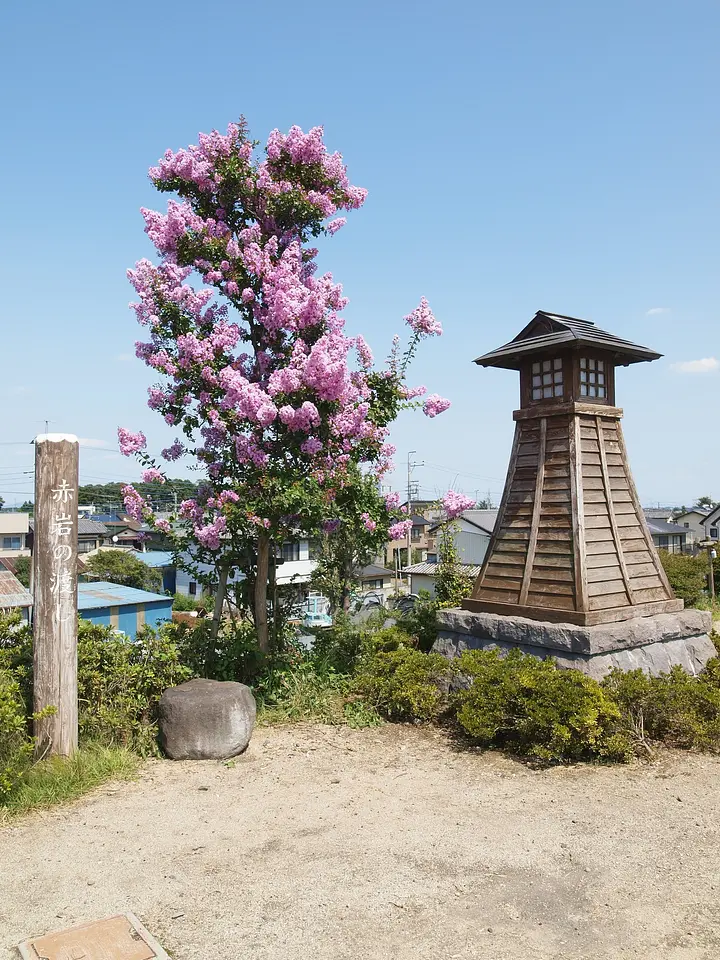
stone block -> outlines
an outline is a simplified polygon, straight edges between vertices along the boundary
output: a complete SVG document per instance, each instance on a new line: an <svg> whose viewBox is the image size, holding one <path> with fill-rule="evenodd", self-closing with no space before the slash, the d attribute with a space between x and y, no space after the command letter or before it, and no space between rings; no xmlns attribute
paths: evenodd
<svg viewBox="0 0 720 960"><path fill-rule="evenodd" d="M439 635L433 649L449 658L457 657L466 650L479 649L520 650L543 659L553 656L559 666L578 669L598 679L616 667L624 670L641 669L653 676L668 670L677 663L690 674L696 674L716 652L709 635L713 626L710 612L691 609L595 626L542 622L520 617L453 609L438 611Z"/></svg>
<svg viewBox="0 0 720 960"><path fill-rule="evenodd" d="M248 746L256 718L256 704L250 689L242 683L195 679L163 692L159 705L159 721L161 745L166 755L172 759L226 759L242 753Z"/></svg>

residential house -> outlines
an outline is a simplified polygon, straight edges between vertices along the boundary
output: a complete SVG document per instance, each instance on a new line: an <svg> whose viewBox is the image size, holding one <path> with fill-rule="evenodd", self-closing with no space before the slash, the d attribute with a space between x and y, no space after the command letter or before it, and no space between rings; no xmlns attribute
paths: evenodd
<svg viewBox="0 0 720 960"><path fill-rule="evenodd" d="M278 587L293 587L297 588L299 602L306 602L311 593L309 586L309 580L317 564L314 558L314 550L307 539L285 543L278 551L277 583ZM176 592L183 595L200 598L203 592L203 586L191 573L179 568L176 573ZM214 569L210 564L198 564L201 573L212 573ZM235 574L231 581L244 579L243 574Z"/></svg>
<svg viewBox="0 0 720 960"><path fill-rule="evenodd" d="M422 590L429 592L431 596L435 596L435 581L438 565L435 561L427 561L422 563L415 564L403 570L403 575L407 575L410 580L410 593L417 594ZM463 564L463 572L474 580L480 573L481 565L471 564Z"/></svg>
<svg viewBox="0 0 720 960"><path fill-rule="evenodd" d="M0 566L0 611L4 612L19 611L23 620L28 621L33 600L31 594L9 570Z"/></svg>
<svg viewBox="0 0 720 960"><path fill-rule="evenodd" d="M133 554L136 558L144 563L149 567L160 571L162 578L162 588L164 592L171 594L176 593L176 586L177 574L173 554L168 551L159 551L149 550L142 552L137 552Z"/></svg>
<svg viewBox="0 0 720 960"><path fill-rule="evenodd" d="M0 556L28 556L30 552L30 546L28 542L28 536L30 528L30 514L12 511L0 511Z"/></svg>
<svg viewBox="0 0 720 960"><path fill-rule="evenodd" d="M81 617L93 623L111 626L134 640L140 627L145 624L153 628L172 619L172 597L157 594L108 582L78 583L78 612Z"/></svg>
<svg viewBox="0 0 720 960"><path fill-rule="evenodd" d="M108 539L108 531L105 525L94 520L87 519L79 516L77 522L77 548L78 554L89 554L97 552ZM34 524L34 520L30 520L29 545L32 550L32 545Z"/></svg>
<svg viewBox="0 0 720 960"><path fill-rule="evenodd" d="M687 528L668 521L650 519L646 517L648 526L654 543L657 549L662 549L672 553L683 553L688 552L687 540L688 534Z"/></svg>
<svg viewBox="0 0 720 960"><path fill-rule="evenodd" d="M359 576L359 589L362 594L368 594L372 593L381 598L383 602L387 602L395 587L394 580L394 571L386 568L377 564L370 564L361 570Z"/></svg>
<svg viewBox="0 0 720 960"><path fill-rule="evenodd" d="M720 540L720 503L716 507L709 511L702 524L704 532L704 538L714 540Z"/></svg>
<svg viewBox="0 0 720 960"><path fill-rule="evenodd" d="M674 523L687 529L687 544L689 548L694 548L697 543L707 538L705 530L705 523L709 515L710 511L699 508L692 508L674 516Z"/></svg>
<svg viewBox="0 0 720 960"><path fill-rule="evenodd" d="M427 557L428 547L428 532L433 523L419 513L412 513L412 519L413 523L410 532L411 560L418 562L423 560ZM392 568L407 566L408 541L406 536L402 539L389 542L386 547L385 554L385 563Z"/></svg>
<svg viewBox="0 0 720 960"><path fill-rule="evenodd" d="M647 520L657 520L661 521L672 522L675 510L671 507L659 507L657 508L643 508L643 512Z"/></svg>
<svg viewBox="0 0 720 960"><path fill-rule="evenodd" d="M478 576L488 547L497 518L498 510L467 510L451 526L453 541L465 574L473 579ZM417 593L421 589L427 590L434 596L438 561L439 542L448 521L432 524L428 532L428 552L426 561L408 566L403 569L403 575L410 577L410 588L412 593Z"/></svg>

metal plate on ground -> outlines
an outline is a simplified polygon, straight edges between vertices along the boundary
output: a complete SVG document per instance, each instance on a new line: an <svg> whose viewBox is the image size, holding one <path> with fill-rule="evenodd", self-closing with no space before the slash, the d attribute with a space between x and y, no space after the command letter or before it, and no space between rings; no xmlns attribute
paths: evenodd
<svg viewBox="0 0 720 960"><path fill-rule="evenodd" d="M23 941L18 947L24 960L169 960L168 955L134 915L127 913L84 924Z"/></svg>

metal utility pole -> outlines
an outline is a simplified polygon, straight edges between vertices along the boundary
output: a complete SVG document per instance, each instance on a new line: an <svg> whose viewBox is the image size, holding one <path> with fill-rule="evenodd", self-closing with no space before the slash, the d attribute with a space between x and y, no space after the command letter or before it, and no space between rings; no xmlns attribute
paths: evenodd
<svg viewBox="0 0 720 960"><path fill-rule="evenodd" d="M408 452L407 465L407 496L408 518L412 521L412 509L413 491L411 478L413 469L418 466L423 466L425 462L412 462L412 455L418 451L412 450ZM411 554L411 545L412 525L407 530L407 566L410 566L412 561ZM410 577L408 574L408 587L410 583Z"/></svg>
<svg viewBox="0 0 720 960"><path fill-rule="evenodd" d="M711 539L706 539L698 543L698 547L707 549L708 559L708 584L711 603L714 604L716 597L715 591L714 570L713 562L717 555L716 549L717 543Z"/></svg>
<svg viewBox="0 0 720 960"><path fill-rule="evenodd" d="M54 707L54 713L39 717L34 724L38 755L70 756L77 749L78 737L77 646L77 542L79 459L78 437L62 434L45 434L37 437L35 443L35 493L33 563L34 618L33 622L34 692L34 711L39 714Z"/></svg>

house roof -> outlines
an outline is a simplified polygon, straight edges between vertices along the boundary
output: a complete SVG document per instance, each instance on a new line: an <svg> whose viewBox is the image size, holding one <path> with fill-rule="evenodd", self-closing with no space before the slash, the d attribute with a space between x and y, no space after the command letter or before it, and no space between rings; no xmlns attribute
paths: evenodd
<svg viewBox="0 0 720 960"><path fill-rule="evenodd" d="M643 512L647 520L660 520L667 519L673 515L673 508L643 508Z"/></svg>
<svg viewBox="0 0 720 960"><path fill-rule="evenodd" d="M173 602L171 597L113 583L100 581L102 582L78 583L78 610L86 610L151 602L163 601Z"/></svg>
<svg viewBox="0 0 720 960"><path fill-rule="evenodd" d="M8 569L0 569L0 609L19 608L24 608L32 606L32 595Z"/></svg>
<svg viewBox="0 0 720 960"><path fill-rule="evenodd" d="M486 367L491 366L509 369L519 369L520 365L529 355L553 352L560 348L578 348L585 346L608 351L615 356L616 362L622 365L658 359L662 355L648 348L623 339L597 327L590 321L542 311L538 311L535 316L513 340L478 358L473 362Z"/></svg>
<svg viewBox="0 0 720 960"><path fill-rule="evenodd" d="M414 513L411 517L413 526L430 526L431 522L424 517L418 514Z"/></svg>
<svg viewBox="0 0 720 960"><path fill-rule="evenodd" d="M687 535L688 531L686 527L671 523L658 519L652 519L648 518L647 521L651 533L660 535L679 534Z"/></svg>
<svg viewBox="0 0 720 960"><path fill-rule="evenodd" d="M438 563L426 561L408 566L402 569L403 574L435 576L439 565ZM462 573L466 575L475 577L478 576L481 570L481 566L473 564L461 564Z"/></svg>
<svg viewBox="0 0 720 960"><path fill-rule="evenodd" d="M174 565L174 560L172 552L168 551L149 551L141 552L139 551L131 554L151 568L159 568Z"/></svg>
<svg viewBox="0 0 720 960"><path fill-rule="evenodd" d="M716 525L720 519L720 503L714 508L713 508L705 518L703 522L704 526Z"/></svg>
<svg viewBox="0 0 720 960"><path fill-rule="evenodd" d="M499 510L495 509L488 510L468 510L463 512L459 518L487 534L491 535L494 529ZM433 525L430 532L437 530L447 523L445 519Z"/></svg>
<svg viewBox="0 0 720 960"><path fill-rule="evenodd" d="M709 509L693 507L693 508L681 512L675 515L676 520L686 516L696 515L700 517L705 521L711 512Z"/></svg>
<svg viewBox="0 0 720 960"><path fill-rule="evenodd" d="M100 537L104 537L108 535L108 530L106 525L80 516L77 521L77 535L94 535ZM30 519L30 528L34 530L34 520Z"/></svg>
<svg viewBox="0 0 720 960"><path fill-rule="evenodd" d="M390 577L394 576L394 571L375 564L370 564L362 569L360 573L360 579L366 579L383 577Z"/></svg>

